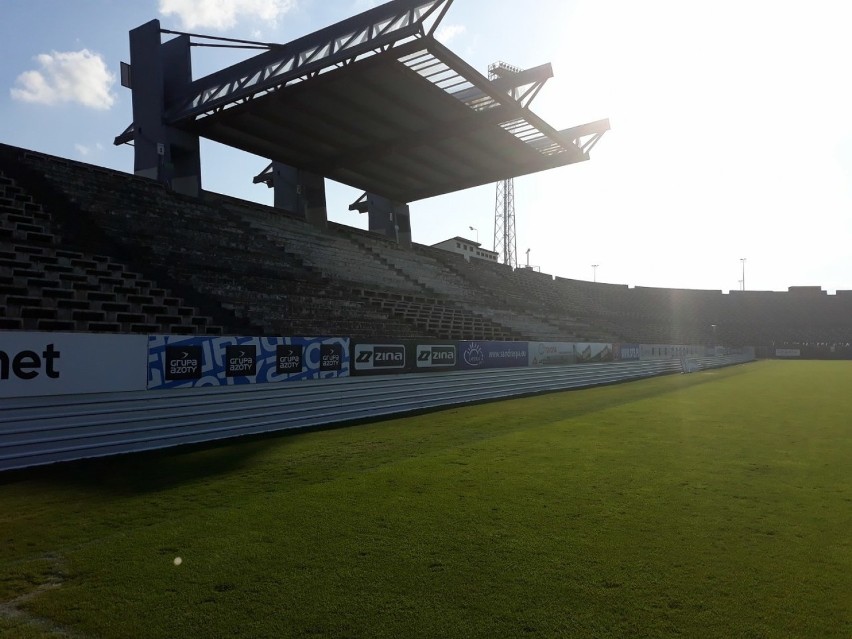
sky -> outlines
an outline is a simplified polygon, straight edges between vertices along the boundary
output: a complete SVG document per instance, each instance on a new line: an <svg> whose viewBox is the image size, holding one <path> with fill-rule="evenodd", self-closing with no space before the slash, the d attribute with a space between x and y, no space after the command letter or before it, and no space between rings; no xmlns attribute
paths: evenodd
<svg viewBox="0 0 852 639"><path fill-rule="evenodd" d="M438 31L438 39L483 73L497 60L524 68L551 62L555 73L530 108L559 130L608 116L612 127L592 152L590 161L514 180L518 260L546 272L557 276L638 286L730 290L747 290L786 290L790 286L821 286L829 292L852 289L852 84L850 79L852 4L836 0L529 0L455 0ZM369 0L1 0L0 142L129 172L133 170L133 151L129 146L114 147L111 140L131 122L131 95L118 81L119 61L129 61L128 30L156 18L167 29L284 43L377 5ZM460 235L494 247L495 186L488 185L410 204L414 241L430 245ZM268 161L202 140L203 188L271 205L271 191L250 181ZM361 193L349 187L328 182L329 220L366 229L367 218L346 209ZM239 60L234 52L195 48L193 54L193 74L198 78Z"/></svg>

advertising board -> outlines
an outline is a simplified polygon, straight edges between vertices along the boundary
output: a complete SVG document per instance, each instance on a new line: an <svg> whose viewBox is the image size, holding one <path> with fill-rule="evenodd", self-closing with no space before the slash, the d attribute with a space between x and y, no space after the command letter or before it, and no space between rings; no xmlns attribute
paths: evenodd
<svg viewBox="0 0 852 639"><path fill-rule="evenodd" d="M576 363L575 344L572 342L529 342L528 355L529 366L541 366L568 365Z"/></svg>
<svg viewBox="0 0 852 639"><path fill-rule="evenodd" d="M612 344L606 343L584 343L575 343L575 354L577 363L604 362L608 362L613 360L613 349Z"/></svg>
<svg viewBox="0 0 852 639"><path fill-rule="evenodd" d="M783 358L797 358L801 356L801 349L795 348L776 348L775 353L776 357Z"/></svg>
<svg viewBox="0 0 852 639"><path fill-rule="evenodd" d="M477 341L459 342L459 367L465 370L490 368L525 367L529 365L529 342Z"/></svg>
<svg viewBox="0 0 852 639"><path fill-rule="evenodd" d="M638 361L641 356L641 349L639 343L618 343L613 345L613 359L616 361Z"/></svg>
<svg viewBox="0 0 852 639"><path fill-rule="evenodd" d="M147 335L123 335L9 331L0 333L0 397L38 396L93 393L145 390L145 359L147 351Z"/></svg>
<svg viewBox="0 0 852 639"><path fill-rule="evenodd" d="M279 382L342 377L349 375L349 339L337 337L206 337L153 335L148 338L147 351L148 389L200 387Z"/></svg>

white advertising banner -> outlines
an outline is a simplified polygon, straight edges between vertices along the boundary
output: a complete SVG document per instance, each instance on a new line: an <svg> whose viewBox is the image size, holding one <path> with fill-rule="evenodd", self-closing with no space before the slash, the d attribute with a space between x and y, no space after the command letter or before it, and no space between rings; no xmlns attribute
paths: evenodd
<svg viewBox="0 0 852 639"><path fill-rule="evenodd" d="M541 366L564 365L573 364L577 361L575 349L575 344L572 342L529 342L529 366Z"/></svg>
<svg viewBox="0 0 852 639"><path fill-rule="evenodd" d="M775 352L776 357L788 357L786 358L795 357L801 357L801 350L793 348L777 348Z"/></svg>
<svg viewBox="0 0 852 639"><path fill-rule="evenodd" d="M40 396L145 390L147 383L147 335L121 335L78 333L0 331L0 397Z"/></svg>

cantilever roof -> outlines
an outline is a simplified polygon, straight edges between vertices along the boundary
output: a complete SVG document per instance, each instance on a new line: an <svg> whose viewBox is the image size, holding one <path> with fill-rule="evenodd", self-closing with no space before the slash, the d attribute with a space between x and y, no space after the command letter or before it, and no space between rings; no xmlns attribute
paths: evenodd
<svg viewBox="0 0 852 639"><path fill-rule="evenodd" d="M233 78L261 78L266 85L253 93L242 83L227 79L228 69L193 83L189 101L174 108L170 114L172 123L202 136L400 202L408 202L586 160L591 147L609 126L606 120L559 133L507 92L504 80L490 81L418 26L420 30L406 40L370 50L369 57L354 56L342 63L338 57L316 73L268 71L275 50L259 56L255 73L249 60L234 68ZM406 4L433 11L445 3L433 0L406 0ZM398 24L415 26L416 18ZM390 3L372 11L389 11ZM269 83L280 76L277 87Z"/></svg>

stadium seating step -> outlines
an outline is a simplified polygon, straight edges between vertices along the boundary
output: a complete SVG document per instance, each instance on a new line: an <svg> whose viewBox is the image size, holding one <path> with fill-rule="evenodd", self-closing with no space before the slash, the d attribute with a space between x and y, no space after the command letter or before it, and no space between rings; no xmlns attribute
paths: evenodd
<svg viewBox="0 0 852 639"><path fill-rule="evenodd" d="M17 306L21 307L28 306L39 306L41 302L41 299L37 297L31 297L24 295L10 295L6 297L6 302L7 308L10 306Z"/></svg>
<svg viewBox="0 0 852 639"><path fill-rule="evenodd" d="M55 309L42 307L22 307L20 313L20 317L26 319L57 319L57 310Z"/></svg>
<svg viewBox="0 0 852 639"><path fill-rule="evenodd" d="M58 309L62 309L81 310L85 310L90 308L90 303L84 300L74 299L58 299L56 303Z"/></svg>
<svg viewBox="0 0 852 639"><path fill-rule="evenodd" d="M169 329L165 332L172 334L187 335L193 335L197 333L197 328L194 326L179 324L174 324L172 325L167 325Z"/></svg>
<svg viewBox="0 0 852 639"><path fill-rule="evenodd" d="M119 322L123 324L138 323L145 323L147 319L147 315L140 313L122 312L118 312L115 316L115 321Z"/></svg>
<svg viewBox="0 0 852 639"><path fill-rule="evenodd" d="M59 265L57 266L52 266L49 268L45 268L46 271L59 273L59 279L68 282L88 282L89 278L73 269L72 267Z"/></svg>
<svg viewBox="0 0 852 639"><path fill-rule="evenodd" d="M43 331L72 331L76 330L76 323L68 320L46 319L39 319L37 325L37 329Z"/></svg>
<svg viewBox="0 0 852 639"><path fill-rule="evenodd" d="M102 311L109 312L116 312L120 313L125 312L130 312L131 307L130 303L109 301L105 301L100 303L100 307Z"/></svg>
<svg viewBox="0 0 852 639"><path fill-rule="evenodd" d="M105 322L88 322L88 330L91 332L114 332L116 333L121 332L121 325L117 323L103 321Z"/></svg>
<svg viewBox="0 0 852 639"><path fill-rule="evenodd" d="M45 288L62 288L61 283L55 280L46 279L41 277L36 278L27 278L27 287L32 290L39 290Z"/></svg>
<svg viewBox="0 0 852 639"><path fill-rule="evenodd" d="M168 309L163 305L151 304L142 304L142 311L150 315L163 314L168 313Z"/></svg>
<svg viewBox="0 0 852 639"><path fill-rule="evenodd" d="M21 319L17 318L13 318L3 315L5 316L0 316L0 329L7 330L23 330L23 323Z"/></svg>
<svg viewBox="0 0 852 639"><path fill-rule="evenodd" d="M46 272L57 273L64 273L69 274L74 272L73 268L65 265L56 264L48 263L50 264L45 264L43 268Z"/></svg>
<svg viewBox="0 0 852 639"><path fill-rule="evenodd" d="M10 285L4 285L0 285L0 295L27 296L28 292L28 288L24 286Z"/></svg>
<svg viewBox="0 0 852 639"><path fill-rule="evenodd" d="M42 247L32 246L23 244L21 245L16 245L13 247L16 252L21 254L34 255L40 255L44 254L44 248Z"/></svg>
<svg viewBox="0 0 852 639"><path fill-rule="evenodd" d="M89 301L116 302L117 300L115 293L98 290L92 290L87 293L86 297Z"/></svg>
<svg viewBox="0 0 852 639"><path fill-rule="evenodd" d="M41 234L45 234L45 230L43 226L32 224L28 218L24 218L28 220L25 222L17 222L15 225L15 230L25 232L32 232Z"/></svg>
<svg viewBox="0 0 852 639"><path fill-rule="evenodd" d="M13 276L21 278L30 278L41 279L42 274L39 270L27 268L14 268L13 271Z"/></svg>
<svg viewBox="0 0 852 639"><path fill-rule="evenodd" d="M105 313L102 311L88 309L84 310L74 310L71 317L76 321L103 322L105 319Z"/></svg>
<svg viewBox="0 0 852 639"><path fill-rule="evenodd" d="M46 298L59 299L66 299L73 300L75 296L74 290L54 287L44 287L41 291L42 296Z"/></svg>
<svg viewBox="0 0 852 639"><path fill-rule="evenodd" d="M52 255L32 255L29 260L34 264L38 264L43 265L43 268L47 266L53 266L58 265L58 258Z"/></svg>
<svg viewBox="0 0 852 639"><path fill-rule="evenodd" d="M41 244L52 245L56 243L56 238L53 234L40 232L28 231L25 236L27 241L37 244Z"/></svg>
<svg viewBox="0 0 852 639"><path fill-rule="evenodd" d="M72 287L75 291L84 292L89 292L100 291L100 287L96 284L92 284L85 280L81 281L71 281Z"/></svg>
<svg viewBox="0 0 852 639"><path fill-rule="evenodd" d="M23 224L28 224L32 222L32 217L24 215L18 212L7 212L2 215L2 218L6 220L6 222L16 224L22 223ZM32 230L44 230L40 227L37 229L29 229ZM26 229L18 229L21 230L28 230Z"/></svg>
<svg viewBox="0 0 852 639"><path fill-rule="evenodd" d="M79 252L62 249L56 249L55 253L57 257L63 258L71 260L83 258L83 254Z"/></svg>
<svg viewBox="0 0 852 639"><path fill-rule="evenodd" d="M143 323L135 323L130 325L131 332L138 333L161 333L161 326L157 324Z"/></svg>

